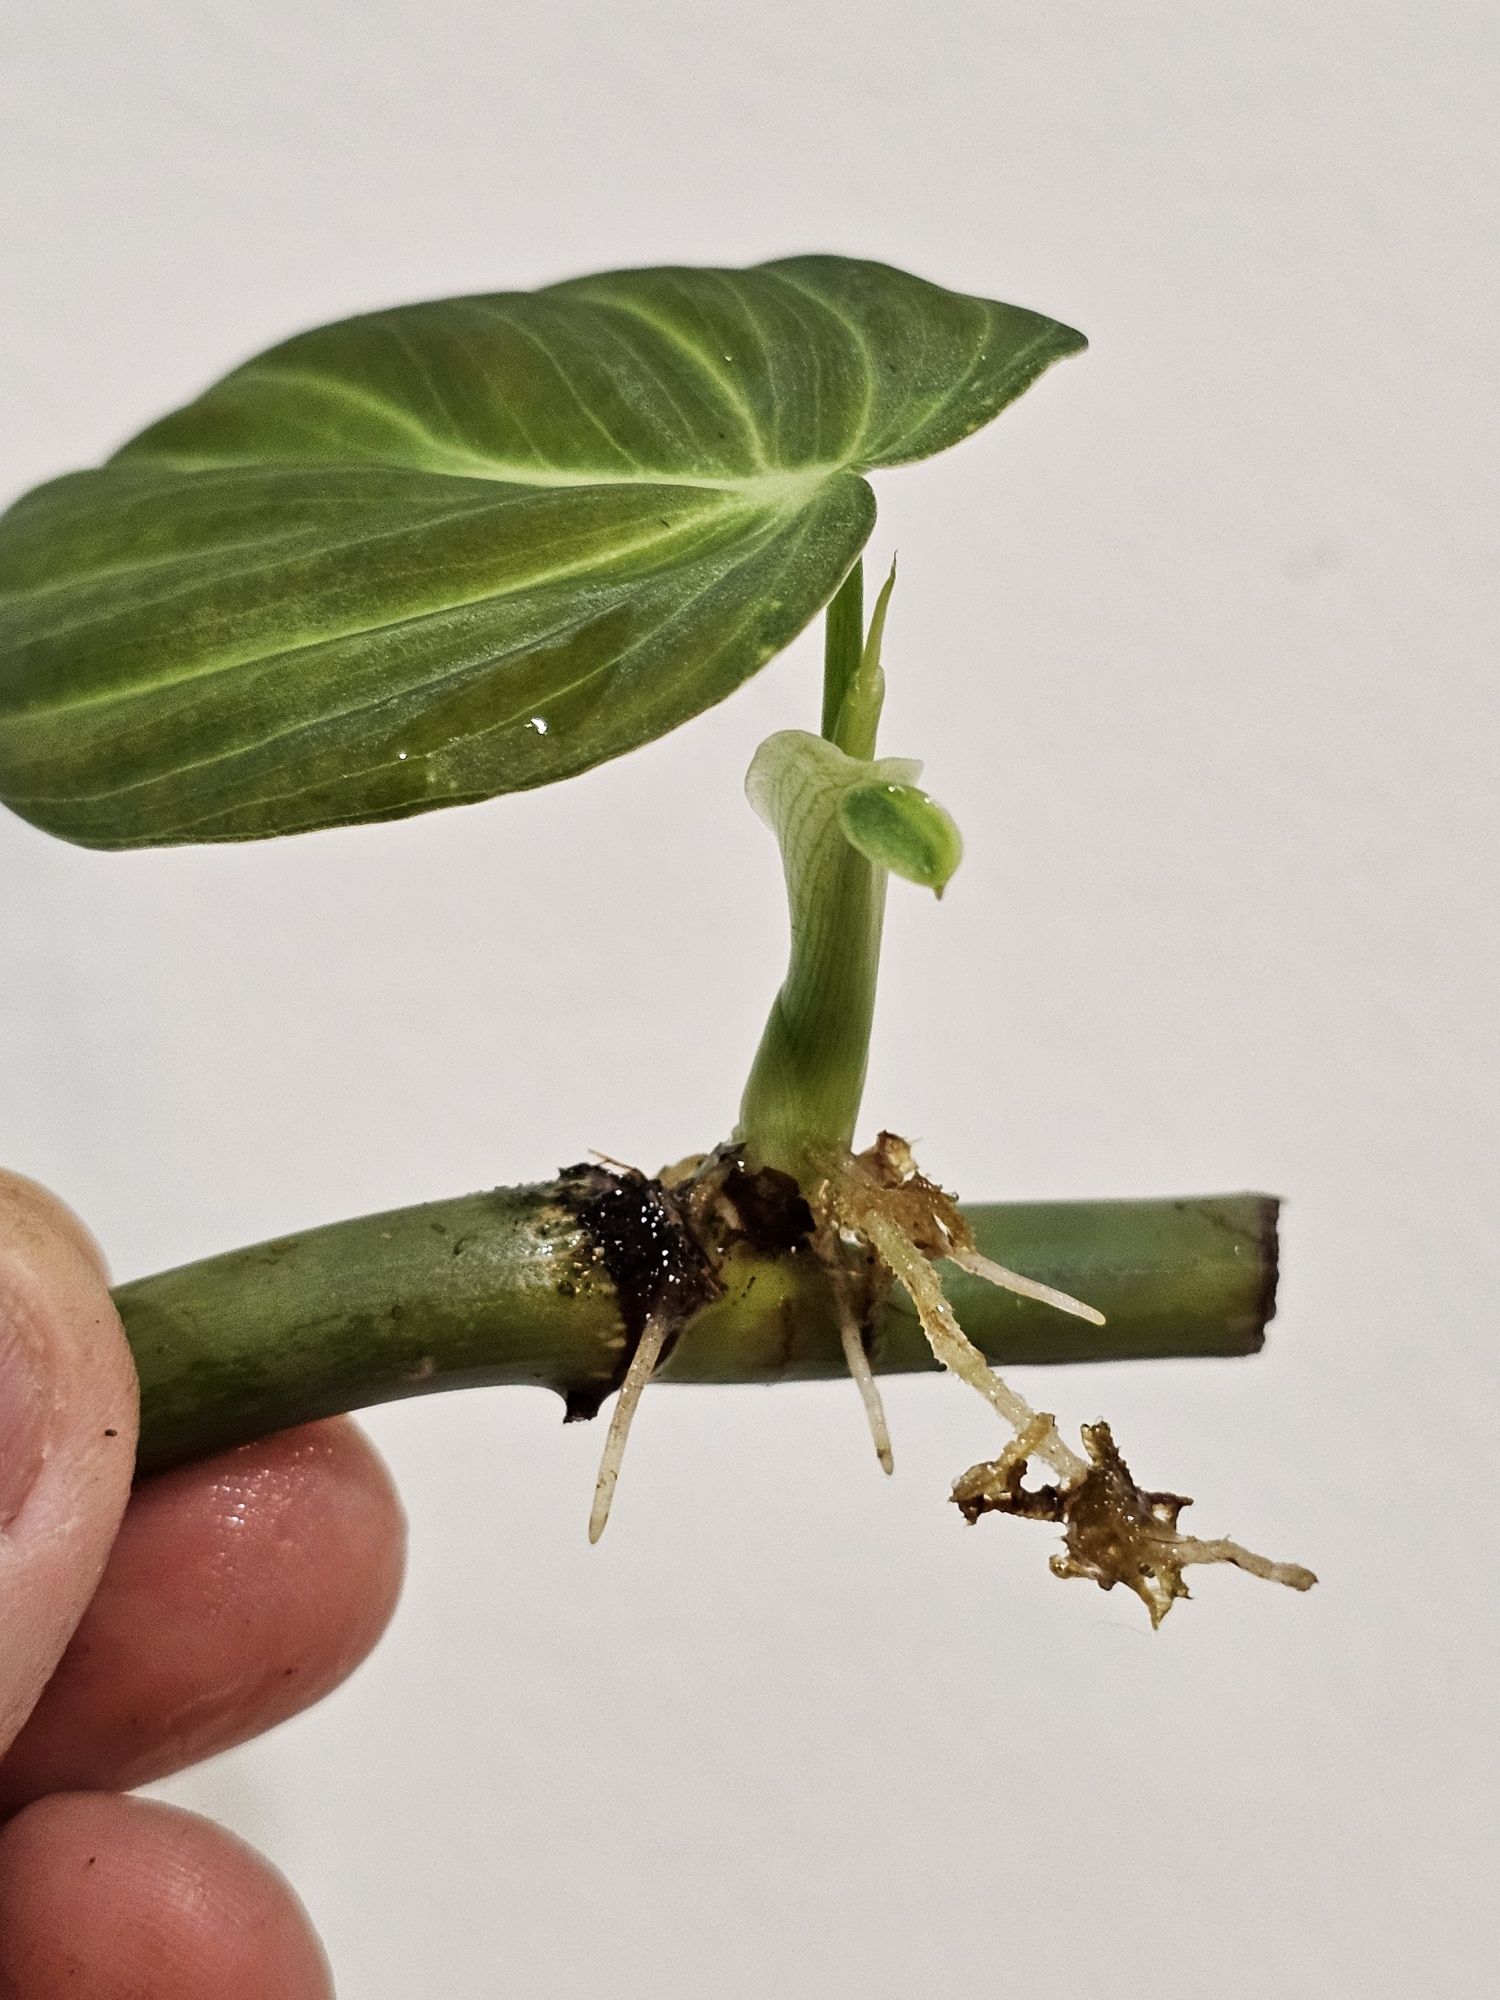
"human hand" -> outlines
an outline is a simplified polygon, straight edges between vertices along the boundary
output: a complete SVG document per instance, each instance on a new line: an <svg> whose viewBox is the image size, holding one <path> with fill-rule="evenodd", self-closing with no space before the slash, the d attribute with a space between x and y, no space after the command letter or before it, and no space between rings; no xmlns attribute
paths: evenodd
<svg viewBox="0 0 1500 2000"><path fill-rule="evenodd" d="M279 1875L234 1837L192 1814L120 1794L256 1734L320 1698L358 1664L384 1628L400 1588L403 1520L387 1475L358 1431L344 1419L316 1425L157 1478L130 1494L136 1425L134 1373L96 1248L79 1222L36 1185L0 1172L0 1820L0 2000L126 2000L328 2000L333 1991L323 1954L294 1895Z"/></svg>

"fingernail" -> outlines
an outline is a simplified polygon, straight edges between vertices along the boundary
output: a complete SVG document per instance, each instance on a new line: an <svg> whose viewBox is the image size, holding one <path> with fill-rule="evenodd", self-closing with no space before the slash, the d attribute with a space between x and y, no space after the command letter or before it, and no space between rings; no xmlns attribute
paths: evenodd
<svg viewBox="0 0 1500 2000"><path fill-rule="evenodd" d="M40 1472L45 1454L47 1415L39 1362L39 1344L25 1302L0 1293L0 1532L15 1521Z"/></svg>

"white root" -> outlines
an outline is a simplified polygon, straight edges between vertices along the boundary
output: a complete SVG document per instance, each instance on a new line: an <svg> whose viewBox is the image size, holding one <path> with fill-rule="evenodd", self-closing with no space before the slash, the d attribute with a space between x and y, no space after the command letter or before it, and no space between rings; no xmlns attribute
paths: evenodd
<svg viewBox="0 0 1500 2000"><path fill-rule="evenodd" d="M1227 1538L1203 1539L1179 1534L1174 1540L1173 1551L1179 1563L1184 1567L1192 1564L1229 1563L1260 1579L1275 1582L1299 1591L1305 1591L1317 1584L1316 1574L1302 1565L1277 1561L1262 1556Z"/></svg>
<svg viewBox="0 0 1500 2000"><path fill-rule="evenodd" d="M888 1425L879 1389L864 1345L863 1330L850 1298L847 1274L835 1262L828 1265L845 1360L860 1393L878 1461L886 1475L893 1474L894 1462ZM836 1246L832 1255L835 1259L839 1254Z"/></svg>
<svg viewBox="0 0 1500 2000"><path fill-rule="evenodd" d="M601 1458L588 1529L589 1543L597 1543L606 1528L632 1422L644 1388L654 1373L672 1326L666 1316L650 1315L646 1322L617 1398Z"/></svg>
<svg viewBox="0 0 1500 2000"><path fill-rule="evenodd" d="M1018 1435L1037 1423L1039 1414L993 1370L987 1359L962 1330L946 1298L934 1266L897 1223L876 1211L862 1215L860 1226L883 1261L908 1292L936 1358L985 1397ZM1067 1485L1081 1480L1088 1470L1084 1460L1068 1446L1050 1420L1034 1448Z"/></svg>
<svg viewBox="0 0 1500 2000"><path fill-rule="evenodd" d="M1302 1565L1272 1561L1229 1539L1184 1536L1177 1523L1187 1497L1138 1485L1103 1420L1082 1428L1083 1457L1064 1440L1052 1415L1035 1409L1006 1383L963 1330L945 1294L938 1267L944 1261L996 1287L1102 1326L1106 1317L1095 1308L1051 1286L1006 1268L978 1250L954 1198L919 1174L906 1141L884 1132L869 1153L821 1162L817 1180L804 1194L815 1221L810 1245L829 1279L844 1358L859 1391L879 1463L888 1475L894 1468L889 1430L866 1343L866 1277L889 1275L905 1289L936 1360L983 1396L1015 1435L996 1459L974 1466L955 1483L952 1498L971 1524L989 1511L1053 1523L1062 1528L1064 1545L1050 1564L1059 1577L1090 1580L1108 1591L1122 1583L1142 1600L1155 1627L1187 1589L1182 1572L1194 1564L1228 1563L1263 1579L1305 1592L1317 1579ZM603 1450L589 1524L589 1540L597 1543L607 1523L631 1425L644 1388L657 1369L679 1314L648 1313L616 1401ZM1024 1476L1033 1458L1047 1463L1059 1484L1027 1487ZM731 1209L732 1228L743 1230L743 1219Z"/></svg>
<svg viewBox="0 0 1500 2000"><path fill-rule="evenodd" d="M1012 1271L972 1248L956 1247L947 1252L950 1261L967 1272L999 1288L1042 1303L1096 1325L1106 1325L1105 1315L1093 1307L1055 1288Z"/></svg>

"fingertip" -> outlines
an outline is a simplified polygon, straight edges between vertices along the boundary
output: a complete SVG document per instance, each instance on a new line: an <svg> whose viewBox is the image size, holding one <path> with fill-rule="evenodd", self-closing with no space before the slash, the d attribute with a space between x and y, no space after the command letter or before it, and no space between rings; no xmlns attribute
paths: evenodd
<svg viewBox="0 0 1500 2000"><path fill-rule="evenodd" d="M325 1956L294 1892L275 1869L236 1837L207 1821L158 1803L98 1794L63 1794L33 1804L0 1832L0 1993L15 2000L117 2000L130 1993L162 2000L332 2000L333 1989Z"/></svg>
<svg viewBox="0 0 1500 2000"><path fill-rule="evenodd" d="M0 1752L7 1745L34 1702L92 1594L129 1494L136 1438L137 1396L133 1364L96 1255L76 1219L33 1183L0 1174L0 1596L7 1613L0 1625Z"/></svg>
<svg viewBox="0 0 1500 2000"><path fill-rule="evenodd" d="M404 1573L405 1515L383 1463L356 1424L334 1418L155 1477L138 1488L95 1596L40 1703L0 1769L0 1814L51 1791L134 1787L164 1776L274 1725L323 1697L348 1676L375 1644L394 1609Z"/></svg>
<svg viewBox="0 0 1500 2000"><path fill-rule="evenodd" d="M102 1246L80 1217L48 1188L26 1176L0 1168L0 1242L12 1242L27 1235L42 1240L60 1237L80 1253L92 1266L107 1287L111 1276Z"/></svg>

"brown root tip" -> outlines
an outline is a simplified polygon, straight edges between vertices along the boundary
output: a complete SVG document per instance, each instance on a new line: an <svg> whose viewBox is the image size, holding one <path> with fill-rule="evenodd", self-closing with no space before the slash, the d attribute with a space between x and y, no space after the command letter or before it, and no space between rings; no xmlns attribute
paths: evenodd
<svg viewBox="0 0 1500 2000"><path fill-rule="evenodd" d="M1029 1452L1018 1449L969 1470L955 1483L952 1498L971 1525L987 1511L1058 1522L1064 1529L1064 1549L1050 1560L1054 1575L1091 1580L1107 1591L1122 1583L1141 1599L1157 1629L1176 1600L1190 1596L1182 1572L1192 1563L1227 1562L1263 1578L1301 1591L1310 1588L1317 1578L1302 1566L1272 1562L1228 1540L1202 1541L1179 1533L1178 1518L1190 1501L1186 1496L1143 1489L1135 1482L1105 1422L1082 1429L1090 1466L1078 1481L1030 1489L1023 1484Z"/></svg>

